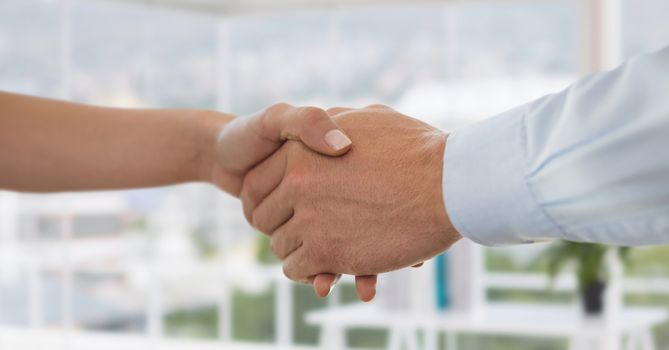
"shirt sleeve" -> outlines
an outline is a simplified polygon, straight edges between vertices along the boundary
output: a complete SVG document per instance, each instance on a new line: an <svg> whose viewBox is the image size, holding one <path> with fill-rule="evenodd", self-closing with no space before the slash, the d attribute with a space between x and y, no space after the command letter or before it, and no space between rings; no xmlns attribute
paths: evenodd
<svg viewBox="0 0 669 350"><path fill-rule="evenodd" d="M455 228L464 236L484 245L516 244L555 239L623 245L639 245L669 243L669 47L660 52L639 56L613 71L591 75L580 80L562 92L548 96L494 117L458 129L449 135L444 156L443 194L447 212Z"/></svg>

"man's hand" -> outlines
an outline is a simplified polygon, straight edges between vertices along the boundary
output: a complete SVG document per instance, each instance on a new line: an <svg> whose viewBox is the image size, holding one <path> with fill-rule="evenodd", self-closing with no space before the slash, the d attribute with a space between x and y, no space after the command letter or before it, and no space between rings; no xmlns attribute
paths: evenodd
<svg viewBox="0 0 669 350"><path fill-rule="evenodd" d="M441 188L443 154L446 136L435 128L383 106L373 106L366 109L343 111L334 120L357 144L347 155L336 158L325 158L308 149L301 143L291 141L246 175L241 193L245 214L254 227L271 236L273 252L284 261L284 272L291 279L303 282L312 282L315 276L323 273L367 276L418 264L447 249L460 238L448 219L444 207ZM317 279L330 278L325 275Z"/></svg>

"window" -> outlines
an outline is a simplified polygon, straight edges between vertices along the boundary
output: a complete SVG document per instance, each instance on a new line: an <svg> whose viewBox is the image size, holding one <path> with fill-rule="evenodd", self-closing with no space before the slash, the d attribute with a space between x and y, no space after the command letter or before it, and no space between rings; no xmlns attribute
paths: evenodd
<svg viewBox="0 0 669 350"><path fill-rule="evenodd" d="M220 109L240 115L247 115L277 101L299 104L359 106L381 102L446 130L483 118L567 86L581 73L581 0L481 1L359 6L324 9L243 14L206 13L162 6L158 2L59 0L3 0L0 4L0 89L118 107L190 107ZM337 299L319 300L307 287L287 283L268 252L267 243L244 222L239 203L204 185L186 185L159 189L39 196L0 192L0 336L17 341L12 345L31 344L31 333L12 333L12 329L56 331L57 335L95 344L102 342L93 332L114 333L132 344L179 339L194 341L188 348L219 341L313 345L318 339L319 330L303 321L306 312L354 300L351 283L336 289ZM623 5L624 56L659 48L669 42L669 29L665 16L669 8L665 0L627 0ZM570 297L535 291L530 294L494 285L493 274L520 273L531 279L543 272L530 264L544 246L486 250L487 300L537 300L564 303ZM629 277L667 277L664 248L634 250L643 267L630 268ZM551 348L561 344L522 338L507 340L472 335L468 341L476 348L514 349ZM385 344L385 333L356 329L348 338L352 345L379 347ZM666 305L666 298L655 299L637 291L628 297L631 304Z"/></svg>

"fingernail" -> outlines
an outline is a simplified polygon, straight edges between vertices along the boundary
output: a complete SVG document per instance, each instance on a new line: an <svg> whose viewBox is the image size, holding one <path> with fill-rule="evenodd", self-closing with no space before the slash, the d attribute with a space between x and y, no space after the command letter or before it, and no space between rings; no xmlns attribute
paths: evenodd
<svg viewBox="0 0 669 350"><path fill-rule="evenodd" d="M325 140L328 145L336 151L340 150L350 145L352 142L342 131L335 129L330 131L325 134Z"/></svg>

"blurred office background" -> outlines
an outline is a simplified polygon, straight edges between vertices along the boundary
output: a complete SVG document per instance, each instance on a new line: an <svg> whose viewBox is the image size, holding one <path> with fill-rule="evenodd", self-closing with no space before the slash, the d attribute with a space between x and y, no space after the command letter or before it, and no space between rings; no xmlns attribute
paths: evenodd
<svg viewBox="0 0 669 350"><path fill-rule="evenodd" d="M279 100L296 104L363 106L380 102L447 130L499 113L516 105L564 88L582 74L611 67L625 58L669 45L669 3L665 0L489 0L485 1L331 0L0 0L0 90L123 107L184 107L218 109L245 116ZM245 223L238 202L205 185L186 185L167 188L99 193L35 195L0 192L0 349L218 349L350 347L364 348L539 349L593 348L572 335L521 326L528 320L539 325L564 316L567 324L596 332L609 323L580 315L573 265L553 281L547 274L547 264L539 258L551 244L499 249L462 246L460 255L447 260L451 287L462 282L470 299L457 315L438 310L435 285L440 268L431 263L420 269L383 276L378 299L368 306L357 305L351 279L344 279L327 300L316 298L310 288L285 281L264 240ZM630 344L646 349L669 349L669 322L664 315L669 305L669 247L632 248L624 262L612 254L607 254L609 285L604 318L625 321L628 310L645 310L654 316L604 348ZM506 304L505 322L490 326L485 320L499 311ZM615 326L601 334L619 335ZM469 278L457 277L460 268Z"/></svg>

